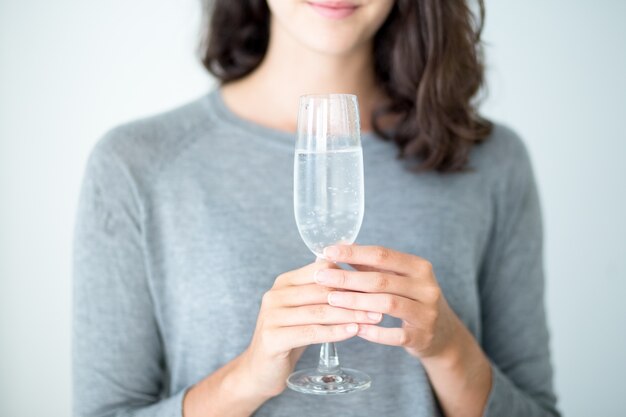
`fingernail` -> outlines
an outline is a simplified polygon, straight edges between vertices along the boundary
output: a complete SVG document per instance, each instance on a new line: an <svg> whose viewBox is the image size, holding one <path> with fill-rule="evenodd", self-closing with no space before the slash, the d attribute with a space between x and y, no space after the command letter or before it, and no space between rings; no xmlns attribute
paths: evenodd
<svg viewBox="0 0 626 417"><path fill-rule="evenodd" d="M346 326L346 331L349 333L357 333L358 329L359 331L359 326L356 324L348 324L350 325Z"/></svg>
<svg viewBox="0 0 626 417"><path fill-rule="evenodd" d="M340 250L338 247L334 246L330 246L325 248L324 247L323 253L326 258L328 258L332 259L338 257L340 254Z"/></svg>
<svg viewBox="0 0 626 417"><path fill-rule="evenodd" d="M377 321L381 319L382 318L382 314L378 312L368 312L367 314L368 318L374 321Z"/></svg>
<svg viewBox="0 0 626 417"><path fill-rule="evenodd" d="M315 272L314 276L314 280L319 283L323 283L328 281L328 272L325 270L319 270Z"/></svg>
<svg viewBox="0 0 626 417"><path fill-rule="evenodd" d="M337 305L340 301L341 296L340 294L335 292L332 292L328 294L328 298L327 299L329 304L332 305Z"/></svg>

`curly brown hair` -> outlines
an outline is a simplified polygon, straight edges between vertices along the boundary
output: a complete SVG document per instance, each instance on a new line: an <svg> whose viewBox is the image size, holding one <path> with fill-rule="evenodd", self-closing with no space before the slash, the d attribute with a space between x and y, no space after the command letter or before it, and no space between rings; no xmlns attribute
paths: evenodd
<svg viewBox="0 0 626 417"><path fill-rule="evenodd" d="M484 72L481 36L484 19L484 1L478 0L478 19L465 0L396 0L388 17L376 34L374 40L375 76L389 99L372 113L372 126L378 135L397 144L401 156L418 160L420 170L435 170L441 172L462 171L466 167L471 146L485 140L492 131L492 123L479 115L475 98L484 82ZM267 50L270 34L270 12L265 0L234 1L230 0L204 0L205 22L200 50L202 61L207 70L223 83L239 79L252 72L261 62ZM383 129L381 121L390 115L395 122L392 129Z"/></svg>

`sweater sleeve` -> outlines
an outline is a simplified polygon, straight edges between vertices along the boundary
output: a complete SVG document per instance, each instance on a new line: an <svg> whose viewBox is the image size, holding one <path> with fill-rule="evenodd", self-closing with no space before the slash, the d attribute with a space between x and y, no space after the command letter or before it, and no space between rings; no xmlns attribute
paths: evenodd
<svg viewBox="0 0 626 417"><path fill-rule="evenodd" d="M115 135L109 134L94 149L88 161L80 196L74 233L73 282L73 405L75 416L182 416L183 391L164 399L166 375L163 346L156 319L144 263L140 204L129 173L114 151Z"/></svg>
<svg viewBox="0 0 626 417"><path fill-rule="evenodd" d="M516 136L507 148L508 157L503 157L500 162L506 161L508 174L499 178L495 199L495 220L479 277L482 323L482 347L492 363L493 382L484 415L486 417L531 417L558 416L552 382L552 371L549 347L549 335L547 327L544 303L544 281L542 251L542 223L538 194L528 154L522 142Z"/></svg>

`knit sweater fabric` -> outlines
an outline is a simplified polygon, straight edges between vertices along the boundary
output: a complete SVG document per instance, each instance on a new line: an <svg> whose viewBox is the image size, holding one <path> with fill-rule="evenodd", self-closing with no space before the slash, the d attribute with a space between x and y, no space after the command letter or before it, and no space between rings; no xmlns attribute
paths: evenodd
<svg viewBox="0 0 626 417"><path fill-rule="evenodd" d="M294 135L259 125L239 117L224 104L219 88L188 104L163 114L119 126L105 135L93 149L86 167L77 214L74 247L73 369L75 416L182 416L182 400L186 390L245 350L254 331L261 299L278 275L310 263L315 259L301 240L293 215L293 173ZM470 151L469 169L461 173L413 172L397 155L397 147L369 132L362 135L365 177L365 215L357 243L380 245L429 259L447 302L478 341L491 363L494 379L484 415L491 417L524 417L557 416L544 303L541 212L529 157L523 142L509 129L496 124L490 138ZM337 345L342 365L367 372L373 380L370 390L335 397L306 395L288 390L264 403L253 416L433 417L443 415L421 362L398 347L386 346L355 337ZM320 346L307 347L295 369L316 367ZM382 326L401 326L401 320L385 315Z"/></svg>

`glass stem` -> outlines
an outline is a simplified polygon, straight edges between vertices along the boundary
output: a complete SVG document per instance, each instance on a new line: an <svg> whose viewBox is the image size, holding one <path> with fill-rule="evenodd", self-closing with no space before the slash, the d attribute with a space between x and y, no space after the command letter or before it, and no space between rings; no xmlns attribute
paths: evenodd
<svg viewBox="0 0 626 417"><path fill-rule="evenodd" d="M318 371L321 373L336 373L340 371L340 367L339 360L336 348L335 343L324 343L321 347L320 352L320 356L318 366Z"/></svg>

